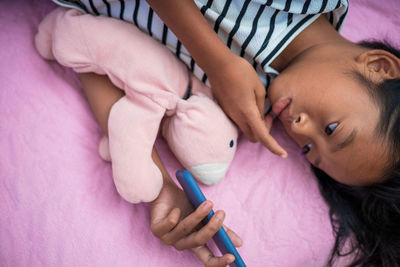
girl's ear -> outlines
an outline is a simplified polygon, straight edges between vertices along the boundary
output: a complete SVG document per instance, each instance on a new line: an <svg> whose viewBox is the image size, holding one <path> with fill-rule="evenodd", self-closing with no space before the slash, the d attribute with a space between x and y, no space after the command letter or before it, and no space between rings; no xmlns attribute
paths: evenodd
<svg viewBox="0 0 400 267"><path fill-rule="evenodd" d="M400 77L400 59L394 55L386 51L378 49L372 49L374 50L369 50L359 55L356 59L357 62L363 64L364 70L369 77L378 75L377 79L392 79Z"/></svg>

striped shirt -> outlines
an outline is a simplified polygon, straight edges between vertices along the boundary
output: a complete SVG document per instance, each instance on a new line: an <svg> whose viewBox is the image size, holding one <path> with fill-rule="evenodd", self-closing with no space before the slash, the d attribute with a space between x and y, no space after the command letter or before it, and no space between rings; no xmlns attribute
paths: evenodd
<svg viewBox="0 0 400 267"><path fill-rule="evenodd" d="M320 14L326 13L329 21L339 32L347 15L348 7L348 0L239 0L193 0L210 25L227 46L234 52L244 58L253 65L261 80L267 89L271 81L279 73L269 65L300 32L318 18ZM52 0L57 4L68 7L76 8L84 12L96 15L103 15L120 19L134 24L142 30L165 45L183 61L201 81L208 83L206 75L196 63L182 44L144 0Z"/></svg>

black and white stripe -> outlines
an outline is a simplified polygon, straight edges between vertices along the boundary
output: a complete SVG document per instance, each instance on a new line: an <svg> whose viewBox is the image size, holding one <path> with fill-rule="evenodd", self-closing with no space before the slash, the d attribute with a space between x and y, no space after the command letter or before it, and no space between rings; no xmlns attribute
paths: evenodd
<svg viewBox="0 0 400 267"><path fill-rule="evenodd" d="M147 31L150 36L153 36L152 29L153 17L154 11L150 8L149 7L147 22Z"/></svg>
<svg viewBox="0 0 400 267"><path fill-rule="evenodd" d="M278 54L305 28L310 24L322 13L327 13L328 19L336 29L340 30L346 17L348 8L347 0L323 0L319 1L303 0L288 0L284 1L274 0L257 1L247 0L228 0L224 1L202 0L194 0L200 11L214 30L233 52L243 57L251 63L258 73L266 88L277 73L269 65ZM151 36L164 44L181 59L196 76L204 82L208 81L207 77L189 54L184 46L160 19L149 6L145 0L52 0L60 5L76 8L84 12L96 15L105 15L121 19L132 23Z"/></svg>
<svg viewBox="0 0 400 267"><path fill-rule="evenodd" d="M120 4L120 13L119 18L122 20L124 20L125 4L124 0L119 0Z"/></svg>
<svg viewBox="0 0 400 267"><path fill-rule="evenodd" d="M136 26L139 27L138 20L138 15L140 4L140 0L136 0L135 5L133 12L133 21ZM109 16L111 16L110 14Z"/></svg>
<svg viewBox="0 0 400 267"><path fill-rule="evenodd" d="M240 26L241 20L243 19L244 15L245 14L249 4L250 4L251 1L249 0L245 0L241 9L238 16L234 26L230 32L229 35L227 42L227 45L230 49L232 41L234 36L238 30Z"/></svg>
<svg viewBox="0 0 400 267"><path fill-rule="evenodd" d="M107 15L111 17L111 9L110 5L107 0L103 0L104 5L105 4L107 12Z"/></svg>
<svg viewBox="0 0 400 267"><path fill-rule="evenodd" d="M312 18L312 15L307 15L309 16L304 17L301 21L297 23L295 27L293 27L291 31L288 32L278 44L279 45L276 45L270 54L263 60L261 64L263 68L269 61L270 63L271 58L276 55L279 50L286 44L288 39L293 36L294 31L295 32Z"/></svg>
<svg viewBox="0 0 400 267"><path fill-rule="evenodd" d="M260 6L252 23L252 27L250 32L245 40L241 46L240 56L243 57L244 57L246 49L250 42L253 38L256 32L257 26L260 18L263 13L265 8L267 4L265 4Z"/></svg>

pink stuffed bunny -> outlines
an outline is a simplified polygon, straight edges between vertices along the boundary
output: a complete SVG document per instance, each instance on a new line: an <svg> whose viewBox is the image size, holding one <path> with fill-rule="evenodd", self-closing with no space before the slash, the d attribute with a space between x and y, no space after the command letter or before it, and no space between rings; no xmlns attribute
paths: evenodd
<svg viewBox="0 0 400 267"><path fill-rule="evenodd" d="M58 8L47 16L40 25L35 41L37 49L44 58L56 60L62 65L73 68L77 72L92 72L108 76L115 86L125 91L126 95L114 104L110 112L109 121L109 139L104 137L100 143L99 150L103 158L111 160L115 185L120 195L128 201L133 203L153 201L158 195L162 186L162 177L160 171L151 158L152 149L161 125L162 134L179 161L199 180L206 184L214 184L224 177L236 151L237 129L213 100L210 89L193 76L182 63L166 48L131 24L115 19L82 14L78 11ZM191 90L192 95L186 100L181 98Z"/></svg>

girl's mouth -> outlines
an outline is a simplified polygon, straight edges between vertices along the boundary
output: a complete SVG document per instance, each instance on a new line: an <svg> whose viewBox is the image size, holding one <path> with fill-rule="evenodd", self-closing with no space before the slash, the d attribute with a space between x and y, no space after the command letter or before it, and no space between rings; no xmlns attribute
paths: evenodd
<svg viewBox="0 0 400 267"><path fill-rule="evenodd" d="M289 98L284 98L280 99L276 102L273 104L272 109L273 113L277 115L281 120L286 120L289 116L289 107L291 103L291 99Z"/></svg>

